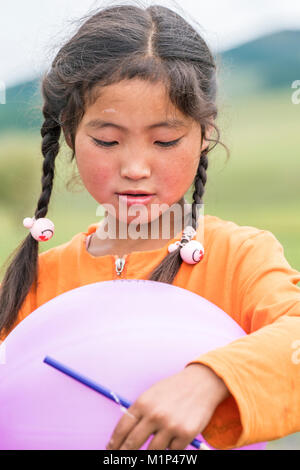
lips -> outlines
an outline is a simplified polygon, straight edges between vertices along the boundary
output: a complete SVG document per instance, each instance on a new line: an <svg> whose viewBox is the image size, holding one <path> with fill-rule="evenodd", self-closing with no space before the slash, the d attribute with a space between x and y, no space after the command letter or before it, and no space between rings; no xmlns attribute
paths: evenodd
<svg viewBox="0 0 300 470"><path fill-rule="evenodd" d="M149 196L149 194L143 193L136 194L128 193L120 193L119 195L123 196L138 197L142 197Z"/></svg>
<svg viewBox="0 0 300 470"><path fill-rule="evenodd" d="M117 193L118 195L122 195L139 196L149 196L154 194L152 193L151 193L144 191L136 192L138 191L126 191L128 192Z"/></svg>
<svg viewBox="0 0 300 470"><path fill-rule="evenodd" d="M120 201L127 204L127 206L132 206L130 205L136 204L145 205L151 201L154 195L152 194L140 195L142 194L131 194L127 193L129 194L118 194Z"/></svg>

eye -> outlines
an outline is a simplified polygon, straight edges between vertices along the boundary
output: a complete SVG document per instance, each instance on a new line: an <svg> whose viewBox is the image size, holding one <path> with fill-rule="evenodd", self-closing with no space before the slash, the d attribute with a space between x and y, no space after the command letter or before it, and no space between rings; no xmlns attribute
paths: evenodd
<svg viewBox="0 0 300 470"><path fill-rule="evenodd" d="M109 147L114 146L112 145L118 142L115 141L111 142L107 142L103 141L93 138L92 138L95 144L95 145L105 147Z"/></svg>
<svg viewBox="0 0 300 470"><path fill-rule="evenodd" d="M180 143L181 138L178 139L173 141L165 142L161 142L157 141L157 143L163 147L171 147L175 146Z"/></svg>
<svg viewBox="0 0 300 470"><path fill-rule="evenodd" d="M92 138L95 144L95 145L108 148L108 147L112 147L113 145L119 143L115 141L109 142L104 141L93 138ZM175 146L180 143L181 138L178 139L173 141L166 142L156 141L157 144L161 146L166 148Z"/></svg>

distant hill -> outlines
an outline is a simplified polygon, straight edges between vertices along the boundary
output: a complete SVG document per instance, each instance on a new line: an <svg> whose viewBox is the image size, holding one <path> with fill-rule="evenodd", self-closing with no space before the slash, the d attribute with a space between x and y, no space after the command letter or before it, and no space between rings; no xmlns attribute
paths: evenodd
<svg viewBox="0 0 300 470"><path fill-rule="evenodd" d="M252 93L262 92L266 90L274 90L280 88L290 89L293 81L300 80L300 30L292 30L288 31L283 31L267 35L226 51L221 54L221 74L224 90L232 96L248 95Z"/></svg>
<svg viewBox="0 0 300 470"><path fill-rule="evenodd" d="M21 129L35 131L41 127L42 119L42 115L41 110L42 104L40 88L40 82L37 78L33 80L24 82L20 84L10 87L6 91L6 104L0 104L0 133L9 129Z"/></svg>
<svg viewBox="0 0 300 470"><path fill-rule="evenodd" d="M248 42L219 54L218 63L220 63L220 86L227 95L232 97L247 96L255 93L282 88L290 89L293 80L300 80L300 29L273 33ZM6 104L0 104L0 133L9 129L25 129L35 131L39 131L42 122L40 84L40 79L35 79L6 89Z"/></svg>

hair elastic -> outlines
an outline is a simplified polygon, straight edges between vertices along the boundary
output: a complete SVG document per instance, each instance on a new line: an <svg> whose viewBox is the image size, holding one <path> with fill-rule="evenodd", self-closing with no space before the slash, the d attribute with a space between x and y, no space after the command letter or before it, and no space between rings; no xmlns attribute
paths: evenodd
<svg viewBox="0 0 300 470"><path fill-rule="evenodd" d="M24 218L23 223L24 227L30 229L31 234L34 239L38 241L47 241L51 239L54 234L54 228L55 228L53 223L50 219L46 218L43 218L35 219L35 217L29 218L31 217L28 217Z"/></svg>
<svg viewBox="0 0 300 470"><path fill-rule="evenodd" d="M188 264L195 264L202 260L204 253L204 247L200 242L196 240L192 240L196 233L196 230L192 226L188 226L184 229L181 241L177 241L169 245L168 248L169 253L170 253L176 250L180 247L180 253L182 260Z"/></svg>

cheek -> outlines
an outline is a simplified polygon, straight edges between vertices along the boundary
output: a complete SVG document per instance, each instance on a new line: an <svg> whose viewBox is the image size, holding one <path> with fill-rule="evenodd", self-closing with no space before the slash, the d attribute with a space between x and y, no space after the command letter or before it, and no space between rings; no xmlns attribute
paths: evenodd
<svg viewBox="0 0 300 470"><path fill-rule="evenodd" d="M83 175L83 179L84 183L88 190L99 191L104 192L108 190L109 185L112 181L113 175L111 168L108 168L102 165L90 165L85 171Z"/></svg>
<svg viewBox="0 0 300 470"><path fill-rule="evenodd" d="M81 147L76 153L76 158L78 170L84 185L90 194L99 201L99 199L104 200L109 193L109 188L113 186L114 177L118 173L107 160L105 156L100 156L99 153L89 146L86 145L85 148Z"/></svg>
<svg viewBox="0 0 300 470"><path fill-rule="evenodd" d="M172 163L166 162L166 164L160 166L160 170L159 172L161 180L162 187L168 188L168 192L170 193L179 194L177 193L188 189L192 183L196 174L199 162L199 157L189 156L191 155L181 153L172 156Z"/></svg>

